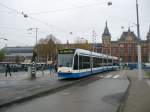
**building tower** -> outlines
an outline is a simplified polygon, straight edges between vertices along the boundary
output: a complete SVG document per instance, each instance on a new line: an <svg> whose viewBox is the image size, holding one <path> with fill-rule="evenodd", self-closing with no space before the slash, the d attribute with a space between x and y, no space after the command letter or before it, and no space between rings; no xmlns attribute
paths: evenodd
<svg viewBox="0 0 150 112"><path fill-rule="evenodd" d="M111 33L110 35L109 30L107 24L107 20L106 22L106 25L104 31L102 35L102 53L106 54L111 55Z"/></svg>
<svg viewBox="0 0 150 112"><path fill-rule="evenodd" d="M149 32L147 34L147 38L148 50L148 62L150 62L150 29L149 27Z"/></svg>
<svg viewBox="0 0 150 112"><path fill-rule="evenodd" d="M67 39L66 46L67 44L66 48L69 49L70 48L69 43L69 41Z"/></svg>

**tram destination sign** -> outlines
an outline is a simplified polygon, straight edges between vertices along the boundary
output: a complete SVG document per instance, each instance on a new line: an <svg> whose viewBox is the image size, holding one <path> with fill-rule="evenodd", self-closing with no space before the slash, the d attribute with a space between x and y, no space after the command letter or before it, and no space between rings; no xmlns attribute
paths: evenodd
<svg viewBox="0 0 150 112"><path fill-rule="evenodd" d="M62 49L64 50L59 50L59 54L74 54L75 50L76 49Z"/></svg>

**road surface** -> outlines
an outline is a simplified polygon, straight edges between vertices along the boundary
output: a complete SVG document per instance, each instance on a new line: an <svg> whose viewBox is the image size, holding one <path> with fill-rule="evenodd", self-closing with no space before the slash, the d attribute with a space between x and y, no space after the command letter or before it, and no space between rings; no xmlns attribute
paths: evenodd
<svg viewBox="0 0 150 112"><path fill-rule="evenodd" d="M57 92L56 93L41 97L28 101L3 108L0 109L0 112L116 112L119 106L120 102L120 101L126 90L128 86L129 82L125 76L123 76L124 73L120 71L121 72L112 72L107 74L106 76L96 75L85 81L74 85L73 86L61 91Z"/></svg>

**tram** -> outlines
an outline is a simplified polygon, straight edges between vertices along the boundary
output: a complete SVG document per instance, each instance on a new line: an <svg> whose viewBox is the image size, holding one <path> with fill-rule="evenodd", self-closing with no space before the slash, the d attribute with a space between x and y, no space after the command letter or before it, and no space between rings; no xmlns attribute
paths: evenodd
<svg viewBox="0 0 150 112"><path fill-rule="evenodd" d="M94 74L106 71L116 70L115 69L119 68L119 59L116 57L103 54L99 53L92 52L87 50L79 49L62 49L64 50L59 50L58 57L58 77L65 78L78 78Z"/></svg>

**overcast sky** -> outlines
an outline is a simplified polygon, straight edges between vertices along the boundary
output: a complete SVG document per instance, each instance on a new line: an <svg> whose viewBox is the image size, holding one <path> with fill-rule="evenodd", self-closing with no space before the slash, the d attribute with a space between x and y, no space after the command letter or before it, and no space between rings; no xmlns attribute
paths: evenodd
<svg viewBox="0 0 150 112"><path fill-rule="evenodd" d="M108 7L107 4L108 0L0 0L0 37L8 38L8 41L0 40L0 48L4 47L6 43L8 47L9 46L30 46L35 44L35 30L31 31L27 31L26 29L38 27L38 39L44 38L51 33L55 35L62 43L66 43L66 41L73 42L77 38L84 38L92 42L92 32L94 29L97 34L97 42L101 42L101 36L104 30L106 20L108 21L108 25L110 32L112 36L112 40L115 40L119 38L122 32L127 30L129 26L135 26L130 28L136 33L136 26L132 23L136 23L136 13L135 0L112 0L113 5ZM141 31L141 38L146 40L146 35L149 29L150 25L150 0L139 0L140 27ZM22 11L27 14L28 14L29 18L25 18L20 14ZM125 26L125 29L121 29L121 26ZM73 33L71 36L69 32ZM13 9L7 9L11 7ZM8 7L4 7L4 5Z"/></svg>

